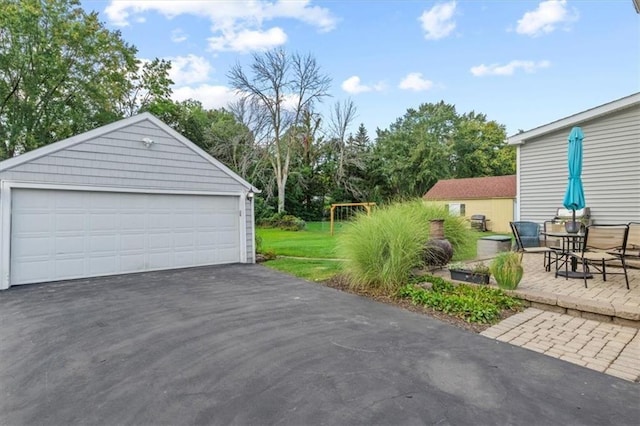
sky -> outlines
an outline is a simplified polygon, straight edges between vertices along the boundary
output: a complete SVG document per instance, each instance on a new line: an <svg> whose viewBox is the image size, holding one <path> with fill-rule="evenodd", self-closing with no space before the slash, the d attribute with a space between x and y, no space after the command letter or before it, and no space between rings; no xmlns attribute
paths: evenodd
<svg viewBox="0 0 640 426"><path fill-rule="evenodd" d="M359 0L305 1L184 0L82 0L83 9L97 11L108 28L121 31L124 41L137 46L139 59L165 58L172 61L173 96L175 100L197 99L207 108L221 108L237 96L229 86L228 72L236 63L248 68L253 54L276 48L314 56L321 68L332 80L330 96L319 109L325 113L336 103L351 99L357 108L357 116L351 130L354 134L359 124L363 122L373 140L376 128L386 129L411 108L417 109L422 103L444 102L455 105L458 114L474 111L506 126L507 135L534 128L640 91L640 14L636 13L632 0L548 0L544 1L470 0L460 1Z"/></svg>

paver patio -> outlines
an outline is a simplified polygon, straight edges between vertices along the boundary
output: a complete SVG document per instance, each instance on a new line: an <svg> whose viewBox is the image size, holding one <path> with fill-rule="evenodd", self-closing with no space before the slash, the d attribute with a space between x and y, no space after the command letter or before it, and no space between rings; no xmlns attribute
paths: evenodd
<svg viewBox="0 0 640 426"><path fill-rule="evenodd" d="M541 353L630 381L640 382L640 270L628 268L630 290L626 289L624 275L608 275L606 283L599 274L588 280L588 288L584 288L584 281L580 279L555 278L554 271L546 272L543 267L542 254L525 254L523 260L525 271L523 279L513 294L527 301L532 306L523 312L513 316L484 331L482 335Z"/></svg>

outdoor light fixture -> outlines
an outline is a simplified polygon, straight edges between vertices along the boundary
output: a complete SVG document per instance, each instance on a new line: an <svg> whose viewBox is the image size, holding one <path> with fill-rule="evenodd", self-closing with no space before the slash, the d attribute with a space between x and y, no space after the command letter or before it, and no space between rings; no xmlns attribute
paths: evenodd
<svg viewBox="0 0 640 426"><path fill-rule="evenodd" d="M142 137L142 142L143 142L146 148L150 148L153 144L154 142L151 138L145 137L143 139Z"/></svg>
<svg viewBox="0 0 640 426"><path fill-rule="evenodd" d="M247 199L252 200L253 200L254 196L254 192L253 192L252 188L250 188L246 196L247 196Z"/></svg>

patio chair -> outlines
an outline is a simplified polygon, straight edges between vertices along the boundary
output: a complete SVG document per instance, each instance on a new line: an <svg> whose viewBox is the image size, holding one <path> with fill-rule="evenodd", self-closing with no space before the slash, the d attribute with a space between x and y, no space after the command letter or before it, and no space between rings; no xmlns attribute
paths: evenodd
<svg viewBox="0 0 640 426"><path fill-rule="evenodd" d="M516 241L516 251L520 252L522 256L526 253L540 253L544 254L543 265L546 271L550 271L552 263L551 256L553 254L555 258L554 263L558 265L558 252L550 247L540 246L540 228L538 224L534 222L518 221L509 223Z"/></svg>
<svg viewBox="0 0 640 426"><path fill-rule="evenodd" d="M629 230L629 226L625 224L623 225L590 225L586 227L583 246L581 252L569 252L569 256L574 257L583 264L584 284L587 289L587 273L603 274L603 281L606 281L607 273L606 265L613 266L622 268L623 272L607 272L610 274L624 274L626 283L626 288L629 289L629 284L625 259L625 254Z"/></svg>

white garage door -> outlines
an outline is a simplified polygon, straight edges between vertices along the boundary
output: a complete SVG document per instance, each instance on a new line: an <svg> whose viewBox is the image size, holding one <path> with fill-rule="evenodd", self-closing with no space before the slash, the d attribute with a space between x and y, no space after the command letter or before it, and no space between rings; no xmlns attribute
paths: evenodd
<svg viewBox="0 0 640 426"><path fill-rule="evenodd" d="M13 189L12 194L11 237L11 285L182 267L240 262L239 199L234 196L203 196L22 189Z"/></svg>

